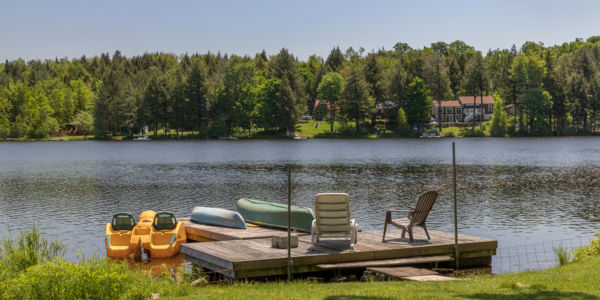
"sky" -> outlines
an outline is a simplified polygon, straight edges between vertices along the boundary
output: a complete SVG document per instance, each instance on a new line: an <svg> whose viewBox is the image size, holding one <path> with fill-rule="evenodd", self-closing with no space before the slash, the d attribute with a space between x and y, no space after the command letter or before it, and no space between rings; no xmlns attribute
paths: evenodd
<svg viewBox="0 0 600 300"><path fill-rule="evenodd" d="M200 1L109 0L43 1L16 0L12 1L0 0L0 61L18 59L78 58L84 55L90 57L119 50L127 56L159 51L175 54L217 52L242 55L252 55L264 49L269 55L278 53L281 48L287 48L301 60L306 60L309 55L316 54L326 58L333 47L339 46L343 51L351 46L357 50L362 46L368 52L382 48L391 49L396 42L404 42L415 48L421 48L437 41L451 42L460 39L485 53L488 49L509 48L515 43L518 47L526 41L542 42L546 45L552 45L600 34L600 1L594 0L546 1L528 0L479 1L469 0L438 1L314 0L294 1L290 0Z"/></svg>

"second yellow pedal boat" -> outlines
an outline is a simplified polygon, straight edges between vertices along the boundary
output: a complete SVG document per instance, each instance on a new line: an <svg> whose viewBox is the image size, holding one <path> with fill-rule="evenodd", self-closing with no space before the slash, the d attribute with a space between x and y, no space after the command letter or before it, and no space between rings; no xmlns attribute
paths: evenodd
<svg viewBox="0 0 600 300"><path fill-rule="evenodd" d="M168 212L163 212L156 214L153 220L150 233L149 248L152 258L170 257L180 252L180 245L185 243L187 239L184 225L182 222L178 222L174 215Z"/></svg>

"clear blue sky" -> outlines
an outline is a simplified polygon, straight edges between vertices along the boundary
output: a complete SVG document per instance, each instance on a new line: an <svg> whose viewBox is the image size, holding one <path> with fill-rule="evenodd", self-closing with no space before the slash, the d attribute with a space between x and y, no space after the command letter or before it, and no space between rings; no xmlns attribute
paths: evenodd
<svg viewBox="0 0 600 300"><path fill-rule="evenodd" d="M526 40L539 41L551 45L600 34L600 1L553 1L474 1L461 0L445 1L359 1L313 0L295 1L282 0L264 1L255 0L235 1L127 1L99 0L55 1L0 0L0 60L17 59L93 56L118 49L128 56L158 51L177 54L215 52L253 55L264 49L271 55L286 47L303 61L311 54L327 56L332 47L338 46L344 50L351 45L356 49L363 47L368 51L381 48L391 49L396 42L406 42L414 48L421 48L437 41L449 42L459 39L481 51L499 48L510 48L513 43L519 47Z"/></svg>

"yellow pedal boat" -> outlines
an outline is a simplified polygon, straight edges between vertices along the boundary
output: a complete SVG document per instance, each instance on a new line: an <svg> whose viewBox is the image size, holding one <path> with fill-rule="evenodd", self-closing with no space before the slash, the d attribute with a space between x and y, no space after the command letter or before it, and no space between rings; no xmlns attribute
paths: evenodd
<svg viewBox="0 0 600 300"><path fill-rule="evenodd" d="M184 224L178 221L172 213L162 212L154 216L150 233L149 246L147 249L149 249L151 257L156 258L170 257L179 253L180 249L180 245L185 243L187 239Z"/></svg>
<svg viewBox="0 0 600 300"><path fill-rule="evenodd" d="M130 214L126 213L119 213L114 215L110 223L106 223L106 234L105 243L107 256L111 258L127 258L132 253L136 252L138 247L137 240L132 240L133 230L136 224L134 217Z"/></svg>

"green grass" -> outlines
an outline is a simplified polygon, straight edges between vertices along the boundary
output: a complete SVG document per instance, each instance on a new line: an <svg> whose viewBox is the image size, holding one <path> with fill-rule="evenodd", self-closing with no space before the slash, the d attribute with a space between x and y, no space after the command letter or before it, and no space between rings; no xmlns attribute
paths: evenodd
<svg viewBox="0 0 600 300"><path fill-rule="evenodd" d="M330 122L322 121L311 120L304 123L299 123L299 126L297 128L296 133L301 136L306 136L312 138L318 135L329 135L330 129ZM341 122L336 122L334 130L339 129L339 126L341 126ZM315 124L319 124L319 128L315 128Z"/></svg>
<svg viewBox="0 0 600 300"><path fill-rule="evenodd" d="M444 136L447 137L490 137L489 126L489 122L484 122L483 124L475 126L475 131L473 134L471 126L463 127L449 126L451 127L444 127L442 130Z"/></svg>
<svg viewBox="0 0 600 300"><path fill-rule="evenodd" d="M442 132L443 136L448 137L461 137L463 136L461 128L457 127L444 127L443 129L442 127Z"/></svg>
<svg viewBox="0 0 600 300"><path fill-rule="evenodd" d="M53 241L49 243L34 226L30 230L23 232L15 239L10 238L0 241L0 299L148 299L152 293L175 296L187 295L193 292L194 287L190 285L191 276L182 272L180 278L175 278L169 273L158 276L152 274L149 269L133 268L125 262L115 262L105 258L89 258L82 257L81 262L77 263L68 262L58 257L64 253L64 246L59 242Z"/></svg>
<svg viewBox="0 0 600 300"><path fill-rule="evenodd" d="M93 140L94 136L93 135L83 136L78 135L76 136L65 136L49 137L40 139L36 139L27 137L15 138L0 139L0 141L7 141L22 142L43 141L74 141L89 140Z"/></svg>
<svg viewBox="0 0 600 300"><path fill-rule="evenodd" d="M370 124L360 124L362 131L357 137L355 134L355 123L337 120L334 126L334 130L335 134L330 134L331 124L327 121L321 121L312 120L308 121L304 121L296 126L296 134L303 137L316 138L372 138L393 137L393 132L388 130L386 135L379 135L365 132L364 130L370 127ZM319 124L319 128L315 128L315 124Z"/></svg>
<svg viewBox="0 0 600 300"><path fill-rule="evenodd" d="M580 263L573 263L563 266L541 271L496 275L484 275L459 281L437 282L407 282L403 281L377 282L330 283L326 284L303 281L288 283L281 282L273 283L244 283L231 286L226 285L206 286L196 290L195 294L174 299L247 299L403 299L583 299L598 299L600 293L600 258L596 257Z"/></svg>
<svg viewBox="0 0 600 300"><path fill-rule="evenodd" d="M354 130L355 123L340 120L336 121L334 129L336 134L330 135L330 123L327 121L308 120L310 121L300 121L296 127L295 132L299 137L318 138L341 138L345 139L358 138L368 139L385 138L398 138L398 134L391 130L387 130L385 134L378 135L372 132L370 124L361 124L361 133L356 137ZM135 137L146 135L150 136L152 140L207 139L207 132L199 134L197 131L184 131L177 134L175 130L170 130L166 132L164 129L159 129L156 136L152 130L146 134L136 134ZM490 136L489 131L489 122L485 122L481 126L477 125L475 134L471 133L471 127L444 127L443 132L444 136L449 137L481 136ZM269 131L265 131L259 128L254 128L250 134L247 130L239 132L235 132L231 135L243 139L282 139L291 138L282 133L276 133ZM6 141L16 141L20 142L39 141L69 141L92 140L96 138L92 135L87 136L73 136L51 137L40 139L34 139L25 137L19 138L3 139ZM104 140L124 140L128 138L119 134L111 137L108 137ZM314 127L318 122L319 128ZM367 127L371 131L367 133ZM419 137L416 133L414 137Z"/></svg>

